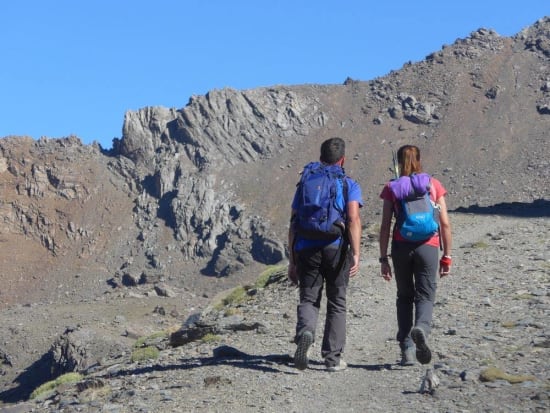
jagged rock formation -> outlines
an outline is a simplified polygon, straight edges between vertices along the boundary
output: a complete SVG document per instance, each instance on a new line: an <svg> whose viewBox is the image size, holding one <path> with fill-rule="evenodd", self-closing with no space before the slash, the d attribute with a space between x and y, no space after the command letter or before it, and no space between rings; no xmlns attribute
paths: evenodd
<svg viewBox="0 0 550 413"><path fill-rule="evenodd" d="M285 138L305 136L312 130L323 126L324 118L314 95L304 95L285 88L239 91L228 89L210 92L205 96L191 98L189 104L180 111L163 108L146 108L136 112L127 112L124 125L124 134L120 147L120 154L134 161L142 175L142 181L148 183L146 190L163 205L162 218L172 226L184 259L214 257L207 271L219 275L226 275L240 270L254 260L270 265L284 259L284 248L281 242L266 235L266 227L261 218L247 214L236 193L228 188L220 188L219 178L224 177L223 170L273 156L285 146ZM147 201L143 207L147 211Z"/></svg>

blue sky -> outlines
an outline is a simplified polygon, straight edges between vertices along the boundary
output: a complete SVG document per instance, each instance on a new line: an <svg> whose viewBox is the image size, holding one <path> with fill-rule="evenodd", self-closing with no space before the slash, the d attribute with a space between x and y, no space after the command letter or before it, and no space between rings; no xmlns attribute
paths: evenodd
<svg viewBox="0 0 550 413"><path fill-rule="evenodd" d="M0 15L0 137L11 135L58 138L75 134L86 144L97 141L105 148L111 148L113 138L122 136L124 112L149 106L184 107L192 95L204 95L210 90L223 88L248 89L265 86L309 84L342 84L347 77L359 80L370 80L401 68L408 61L416 62L482 27L492 29L502 36L512 36L550 13L550 3L546 0L524 0L510 3L499 0L372 1L228 0L22 0L3 2Z"/></svg>

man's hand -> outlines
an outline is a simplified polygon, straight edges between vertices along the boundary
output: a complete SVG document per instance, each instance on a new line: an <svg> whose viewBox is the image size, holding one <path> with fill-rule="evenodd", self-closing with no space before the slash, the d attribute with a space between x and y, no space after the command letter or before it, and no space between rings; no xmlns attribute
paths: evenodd
<svg viewBox="0 0 550 413"><path fill-rule="evenodd" d="M297 286L298 284L298 275L296 265L292 263L290 263L288 267L288 273L287 275L289 280L292 284Z"/></svg>
<svg viewBox="0 0 550 413"><path fill-rule="evenodd" d="M350 269L349 276L352 277L356 276L358 274L359 270L359 255L353 255L353 263Z"/></svg>
<svg viewBox="0 0 550 413"><path fill-rule="evenodd" d="M392 277L392 271L389 262L382 262L381 265L381 274L383 278L387 281L391 281Z"/></svg>

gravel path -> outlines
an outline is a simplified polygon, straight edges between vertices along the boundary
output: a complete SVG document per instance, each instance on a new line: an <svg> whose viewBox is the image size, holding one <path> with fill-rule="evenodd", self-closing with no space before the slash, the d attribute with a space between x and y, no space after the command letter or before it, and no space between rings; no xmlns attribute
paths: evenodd
<svg viewBox="0 0 550 413"><path fill-rule="evenodd" d="M451 213L454 239L452 276L440 280L430 343L434 356L429 366L441 383L433 392L419 392L427 366L399 367L399 349L395 337L395 285L378 277L377 246L375 242L364 242L362 273L351 281L349 297L348 340L345 358L350 366L343 372L329 373L324 370L318 344L314 344L310 367L303 372L293 368L292 357L295 347L291 342L294 331L297 290L284 281L277 282L257 291L246 304L236 307L230 315L214 317L218 326L233 326L209 341L197 340L174 348L160 341L160 357L152 362L131 362L127 353L89 372L78 385L63 385L31 401L5 406L2 412L31 411L101 412L373 412L421 411L437 412L541 412L550 410L550 332L549 328L550 294L549 220L546 216L529 218Z"/></svg>

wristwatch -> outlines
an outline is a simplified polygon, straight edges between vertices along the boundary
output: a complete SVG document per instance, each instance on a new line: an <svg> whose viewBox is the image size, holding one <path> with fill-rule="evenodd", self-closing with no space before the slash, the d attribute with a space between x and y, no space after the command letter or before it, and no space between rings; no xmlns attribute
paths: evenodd
<svg viewBox="0 0 550 413"><path fill-rule="evenodd" d="M387 256L380 257L379 259L379 263L388 263L388 256L389 258L388 254Z"/></svg>

